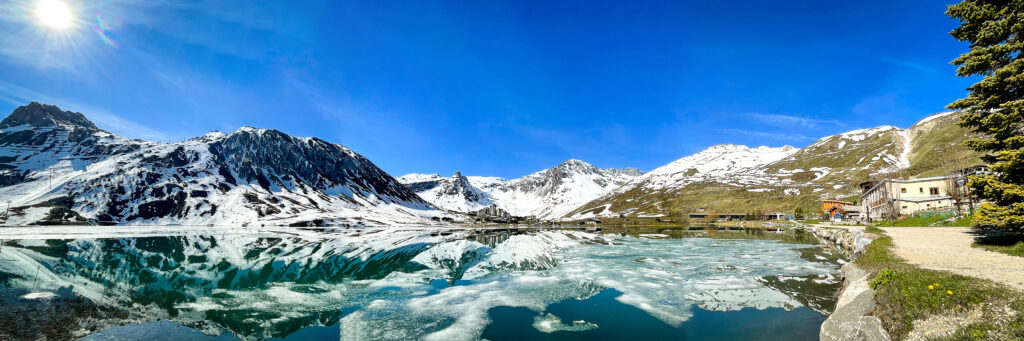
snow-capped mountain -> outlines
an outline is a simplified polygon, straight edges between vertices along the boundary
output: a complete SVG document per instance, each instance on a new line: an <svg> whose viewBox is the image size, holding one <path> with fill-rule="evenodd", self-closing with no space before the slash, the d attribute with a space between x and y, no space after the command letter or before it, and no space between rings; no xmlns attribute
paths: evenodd
<svg viewBox="0 0 1024 341"><path fill-rule="evenodd" d="M790 211L797 206L813 207L816 200L856 195L858 183L884 174L899 173L903 176L929 176L942 174L943 162L954 160L959 164L979 162L978 155L961 145L972 133L956 124L957 115L952 111L928 116L907 129L888 126L855 130L822 138L803 148L787 146L775 148L732 145L718 145L672 162L636 178L619 188L569 213L567 218L579 218L625 214L661 214L685 212L699 208L742 213L753 211Z"/></svg>
<svg viewBox="0 0 1024 341"><path fill-rule="evenodd" d="M460 212L472 212L483 208L492 204L490 196L470 183L467 177L463 176L460 172L456 172L452 177L442 177L437 174L409 174L396 179L410 189L415 192L423 199L442 209Z"/></svg>
<svg viewBox="0 0 1024 341"><path fill-rule="evenodd" d="M651 188L670 188L700 181L734 181L738 183L758 182L760 173L757 169L762 166L789 156L799 150L791 146L786 146L775 148L764 146L752 148L746 146L730 144L713 146L695 154L679 159L632 180L629 184Z"/></svg>
<svg viewBox="0 0 1024 341"><path fill-rule="evenodd" d="M423 198L436 206L455 211L468 212L483 208L492 204L514 215L523 217L534 216L540 219L557 219L579 206L599 197L643 174L640 170L631 168L621 169L602 169L585 162L575 159L566 161L555 167L534 173L520 178L509 180L495 177L463 176L459 173L449 179L438 175L410 174L399 178L400 182L404 183Z"/></svg>
<svg viewBox="0 0 1024 341"><path fill-rule="evenodd" d="M440 213L366 158L345 147L315 138L298 138L273 130L244 127L230 134L215 132L181 142L163 143L123 138L101 130L79 113L63 111L57 107L33 102L17 109L0 124L0 201L10 201L11 213L7 224L23 224L41 221L74 221L91 220L116 223L163 224L274 225L316 223L423 223Z"/></svg>

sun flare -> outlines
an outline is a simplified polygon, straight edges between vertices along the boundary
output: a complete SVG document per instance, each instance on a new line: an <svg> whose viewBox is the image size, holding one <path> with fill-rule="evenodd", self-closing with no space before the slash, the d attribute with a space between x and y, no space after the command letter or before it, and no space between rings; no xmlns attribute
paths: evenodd
<svg viewBox="0 0 1024 341"><path fill-rule="evenodd" d="M72 20L72 14L70 8L63 2L56 0L42 0L37 3L36 10L36 14L39 19L45 26L56 29L63 29L71 26Z"/></svg>

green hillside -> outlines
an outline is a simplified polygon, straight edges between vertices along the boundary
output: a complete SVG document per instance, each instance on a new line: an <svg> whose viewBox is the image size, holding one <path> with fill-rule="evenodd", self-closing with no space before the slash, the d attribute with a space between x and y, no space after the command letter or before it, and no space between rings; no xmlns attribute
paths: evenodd
<svg viewBox="0 0 1024 341"><path fill-rule="evenodd" d="M980 163L979 155L961 145L969 136L968 131L958 125L957 115L946 115L923 121L906 130L890 127L859 130L823 138L785 158L744 173L743 177L756 176L761 182L737 187L735 180L728 177L675 185L668 188L653 188L642 182L591 202L572 212L568 216L611 215L678 214L697 211L700 207L713 212L730 213L791 211L800 206L807 212L816 212L821 198L855 200L860 192L859 184L885 175L907 177L937 176L948 172L950 167L965 167ZM903 153L909 139L910 152Z"/></svg>

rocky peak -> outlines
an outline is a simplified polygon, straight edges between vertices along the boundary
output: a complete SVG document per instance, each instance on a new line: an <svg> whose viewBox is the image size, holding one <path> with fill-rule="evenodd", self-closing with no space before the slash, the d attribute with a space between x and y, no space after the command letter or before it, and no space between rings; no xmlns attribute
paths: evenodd
<svg viewBox="0 0 1024 341"><path fill-rule="evenodd" d="M16 108L7 118L0 122L0 128L5 128L28 124L35 127L65 126L82 128L95 131L101 131L82 114L77 112L65 111L54 105L47 105L36 102L31 102L30 104Z"/></svg>
<svg viewBox="0 0 1024 341"><path fill-rule="evenodd" d="M564 176L571 173L589 174L598 171L596 167L586 162L575 159L571 159L561 163L556 167L552 169L552 175Z"/></svg>
<svg viewBox="0 0 1024 341"><path fill-rule="evenodd" d="M640 169L629 167L625 168L617 169L607 169L610 171L616 174L620 174L634 177L639 176L644 174L644 172L639 170Z"/></svg>

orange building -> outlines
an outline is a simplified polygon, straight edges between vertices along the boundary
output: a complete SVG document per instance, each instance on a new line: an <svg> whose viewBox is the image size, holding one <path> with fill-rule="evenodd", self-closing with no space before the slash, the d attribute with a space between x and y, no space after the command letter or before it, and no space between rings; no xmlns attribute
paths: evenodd
<svg viewBox="0 0 1024 341"><path fill-rule="evenodd" d="M834 206L835 207L841 209L849 205L854 205L850 202L841 201L837 200L822 200L822 213L828 215Z"/></svg>

